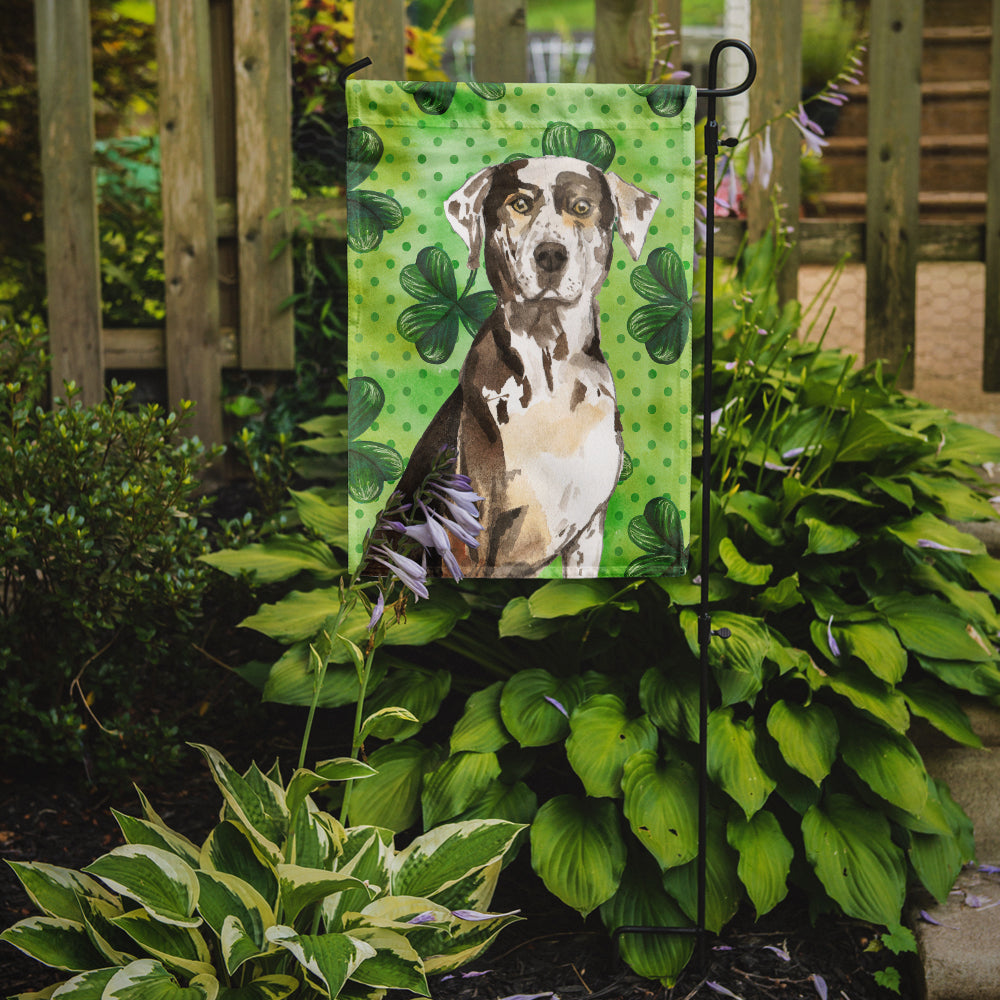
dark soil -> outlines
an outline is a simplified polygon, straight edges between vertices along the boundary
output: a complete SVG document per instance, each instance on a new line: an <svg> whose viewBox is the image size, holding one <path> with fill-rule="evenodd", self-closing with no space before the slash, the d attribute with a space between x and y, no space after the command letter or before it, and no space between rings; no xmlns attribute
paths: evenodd
<svg viewBox="0 0 1000 1000"><path fill-rule="evenodd" d="M503 874L493 908L500 911L520 908L526 919L503 932L490 950L469 968L449 977L431 977L434 1000L496 1000L512 996L636 1000L681 1000L735 996L749 1000L829 997L833 1000L886 1000L892 995L875 984L873 973L893 964L903 973L902 997L917 995L905 963L884 952L866 950L873 940L872 929L855 921L825 918L812 927L802 902L787 902L755 926L750 914L741 914L720 937L705 940L706 969L689 968L672 990L636 976L617 959L595 916L585 923L546 893L522 856ZM0 779L0 859L35 860L78 869L122 842L110 807L138 816L139 810L134 794L103 795L55 775L28 781L13 774ZM191 751L191 768L149 794L155 808L169 825L199 841L216 821L220 799L200 756ZM0 944L0 996L40 988L64 978L5 944ZM0 928L33 914L32 907L7 865L0 866ZM291 721L280 715L269 720L269 733L256 732L257 746L281 747L283 759L292 760L294 742ZM218 739L218 746L237 766L249 762L247 741Z"/></svg>

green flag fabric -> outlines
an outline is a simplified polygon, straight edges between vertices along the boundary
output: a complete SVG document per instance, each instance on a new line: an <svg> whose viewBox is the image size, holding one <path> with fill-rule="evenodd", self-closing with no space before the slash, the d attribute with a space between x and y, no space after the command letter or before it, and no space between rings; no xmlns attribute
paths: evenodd
<svg viewBox="0 0 1000 1000"><path fill-rule="evenodd" d="M682 575L687 567L691 456L691 334L695 197L694 90L673 85L429 83L348 80L349 457L350 559L357 566L365 537L395 489L409 497L441 454L451 455L476 492L482 530L476 548L454 543L464 576L559 577Z"/></svg>

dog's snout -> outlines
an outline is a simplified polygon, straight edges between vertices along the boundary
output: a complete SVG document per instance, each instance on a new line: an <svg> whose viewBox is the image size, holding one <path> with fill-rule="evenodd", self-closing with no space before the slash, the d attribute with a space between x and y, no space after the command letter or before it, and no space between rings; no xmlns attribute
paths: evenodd
<svg viewBox="0 0 1000 1000"><path fill-rule="evenodd" d="M534 252L534 259L541 270L553 274L563 269L568 261L567 249L559 243L547 242L539 245Z"/></svg>

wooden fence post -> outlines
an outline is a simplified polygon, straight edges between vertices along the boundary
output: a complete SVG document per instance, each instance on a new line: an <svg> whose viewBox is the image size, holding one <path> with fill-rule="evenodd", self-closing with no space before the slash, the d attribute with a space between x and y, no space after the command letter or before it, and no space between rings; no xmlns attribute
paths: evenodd
<svg viewBox="0 0 1000 1000"><path fill-rule="evenodd" d="M166 349L168 396L171 405L185 398L198 402L191 430L204 441L217 444L223 439L220 380L218 262L209 17L208 0L158 0L156 25L159 83L162 192L164 223L164 265L166 281Z"/></svg>
<svg viewBox="0 0 1000 1000"><path fill-rule="evenodd" d="M291 142L290 6L286 0L247 0L234 4L233 12L236 95L237 223L240 298L239 325L240 365L246 369L292 369L295 365L293 312L282 305L294 291L289 216L292 165ZM284 241L286 247L275 257L275 248Z"/></svg>
<svg viewBox="0 0 1000 1000"><path fill-rule="evenodd" d="M801 63L802 7L800 0L762 0L751 7L751 39L760 73L749 93L750 129L753 133L766 122L797 106L801 98ZM779 299L785 301L796 298L798 293L798 270L800 262L799 229L801 134L794 124L786 118L779 118L771 127L774 166L768 187L762 188L757 178L747 194L748 234L752 241L761 238L775 219L773 203L779 202L779 225L792 231L790 235L793 242L777 280Z"/></svg>
<svg viewBox="0 0 1000 1000"><path fill-rule="evenodd" d="M595 0L594 61L597 83L646 83L650 67L650 54L652 39L649 20L657 11L660 0Z"/></svg>
<svg viewBox="0 0 1000 1000"><path fill-rule="evenodd" d="M75 381L81 390L80 399L86 405L99 403L104 396L104 375L101 331L100 268L94 159L93 86L89 0L35 0L42 167L44 183L44 220L50 350L52 357L51 383L53 395L62 395L64 381Z"/></svg>
<svg viewBox="0 0 1000 1000"><path fill-rule="evenodd" d="M900 370L900 388L912 388L915 368L916 274L919 216L919 182L923 0L872 0L870 14L869 91L867 175L866 296L865 358L868 362L881 357Z"/></svg>
<svg viewBox="0 0 1000 1000"><path fill-rule="evenodd" d="M523 81L527 79L527 43L524 0L476 0L474 7L475 71L476 79L482 81Z"/></svg>
<svg viewBox="0 0 1000 1000"><path fill-rule="evenodd" d="M405 55L405 0L355 0L355 58L370 57L374 64L358 72L356 76L360 78L391 80L406 80Z"/></svg>
<svg viewBox="0 0 1000 1000"><path fill-rule="evenodd" d="M985 246L986 280L983 367L983 390L990 392L1000 391L1000 0L993 0L992 11L991 71L990 94L986 232Z"/></svg>

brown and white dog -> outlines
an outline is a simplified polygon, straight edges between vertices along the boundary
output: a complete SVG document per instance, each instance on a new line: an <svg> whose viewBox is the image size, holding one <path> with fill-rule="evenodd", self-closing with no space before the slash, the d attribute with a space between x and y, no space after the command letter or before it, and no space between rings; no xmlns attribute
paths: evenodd
<svg viewBox="0 0 1000 1000"><path fill-rule="evenodd" d="M622 433L612 375L601 351L597 295L610 269L614 228L634 260L638 259L659 199L578 158L548 156L510 161L480 171L445 202L446 217L469 249L468 267L477 269L482 252L489 281L499 300L496 308L480 329L462 366L459 384L435 416L415 448L398 489L411 496L444 446L457 450L457 471L470 477L473 490L481 495L479 549L456 551L462 571L469 576L530 577L561 555L564 576L595 576L600 560L608 501L618 481L623 461Z"/></svg>

